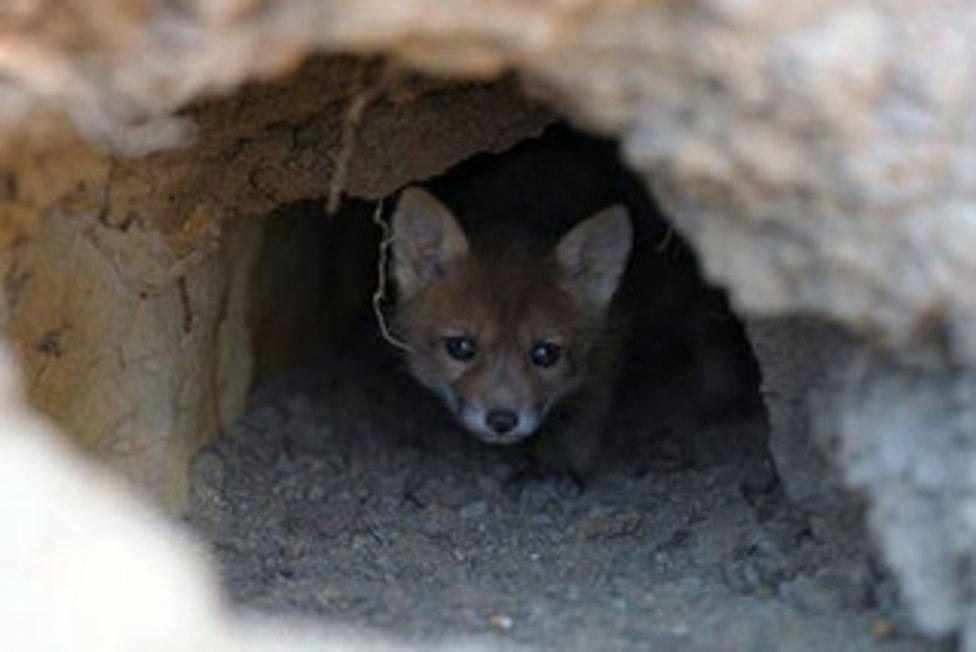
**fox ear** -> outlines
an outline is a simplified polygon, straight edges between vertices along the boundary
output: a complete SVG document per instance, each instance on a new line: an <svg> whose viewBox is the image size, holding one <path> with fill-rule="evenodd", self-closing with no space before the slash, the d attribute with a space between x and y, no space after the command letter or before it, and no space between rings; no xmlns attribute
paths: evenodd
<svg viewBox="0 0 976 652"><path fill-rule="evenodd" d="M632 246L632 224L627 209L620 205L613 205L594 214L574 227L561 239L556 248L556 256L571 287L597 306L604 307L608 305L618 285Z"/></svg>
<svg viewBox="0 0 976 652"><path fill-rule="evenodd" d="M449 209L431 194L417 187L409 187L402 192L392 219L393 241L393 270L402 297L409 297L421 290L430 283L443 275L448 266L466 255L468 251L467 239Z"/></svg>

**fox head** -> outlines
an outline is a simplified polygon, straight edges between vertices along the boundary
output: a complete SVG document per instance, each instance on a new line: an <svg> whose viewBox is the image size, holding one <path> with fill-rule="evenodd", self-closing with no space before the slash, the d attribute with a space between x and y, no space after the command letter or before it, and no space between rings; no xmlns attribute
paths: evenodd
<svg viewBox="0 0 976 652"><path fill-rule="evenodd" d="M518 254L518 246L483 251L473 248L449 209L427 192L413 186L402 193L393 217L393 273L399 287L395 329L408 346L407 360L414 376L438 395L467 429L488 443L514 443L533 434L554 404L581 387L587 376L593 351L605 331L608 306L615 292L631 248L632 226L627 210L617 205L602 210L575 226L543 257Z"/></svg>

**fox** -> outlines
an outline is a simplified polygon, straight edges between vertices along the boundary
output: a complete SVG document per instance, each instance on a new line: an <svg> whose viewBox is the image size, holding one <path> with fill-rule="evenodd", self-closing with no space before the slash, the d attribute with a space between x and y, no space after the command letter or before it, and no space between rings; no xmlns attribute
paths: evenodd
<svg viewBox="0 0 976 652"><path fill-rule="evenodd" d="M505 446L536 440L535 457L544 472L567 473L579 481L589 474L612 408L624 337L616 332L610 309L633 246L633 227L630 212L622 202L609 205L576 222L553 243L541 245L526 235L531 229L492 235L490 227L471 237L448 206L428 190L416 184L401 191L391 216L391 273L395 283L393 330L403 343L409 373L436 396L465 429L486 444Z"/></svg>

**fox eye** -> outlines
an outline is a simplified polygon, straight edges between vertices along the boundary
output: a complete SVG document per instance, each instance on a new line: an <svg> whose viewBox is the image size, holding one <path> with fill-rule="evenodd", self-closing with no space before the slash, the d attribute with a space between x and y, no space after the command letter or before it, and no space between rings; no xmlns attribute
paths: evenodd
<svg viewBox="0 0 976 652"><path fill-rule="evenodd" d="M444 338L444 343L446 351L453 359L463 362L467 362L473 359L477 352L477 344L473 338L466 336L450 336Z"/></svg>
<svg viewBox="0 0 976 652"><path fill-rule="evenodd" d="M557 363L561 356L562 348L560 345L548 342L538 342L532 348L530 352L530 357L533 363L540 367L550 367Z"/></svg>

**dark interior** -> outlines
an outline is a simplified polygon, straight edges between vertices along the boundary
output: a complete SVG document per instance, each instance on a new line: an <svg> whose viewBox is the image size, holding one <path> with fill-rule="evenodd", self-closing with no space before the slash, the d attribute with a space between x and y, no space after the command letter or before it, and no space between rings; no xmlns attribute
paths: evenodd
<svg viewBox="0 0 976 652"><path fill-rule="evenodd" d="M618 408L600 467L624 463L637 466L636 473L661 461L653 450L636 456L633 452L669 441L669 448L680 448L681 437L668 424L675 419L696 421L704 425L753 418L761 414L758 367L742 328L722 290L703 281L694 254L638 182L621 164L615 143L582 134L564 125L558 125L504 153L478 155L423 184L455 212L467 232L475 238L489 230L514 230L494 236L520 238L510 221L492 219L500 215L520 215L521 228L534 230L553 244L575 221L613 203L625 202L635 220L634 250L615 300L615 311L628 314L628 343L618 394ZM380 229L371 219L376 204L348 198L336 214L327 216L323 199L285 205L271 216L268 226L269 243L256 279L258 301L252 315L258 368L257 383L286 374L297 366L327 365L335 356L353 350L369 350L365 357L389 369L392 376L406 376L396 348L381 338L370 299L376 287ZM641 426L650 407L661 417L653 429ZM395 285L390 280L383 312L390 312ZM396 196L384 200L384 215L388 219Z"/></svg>

